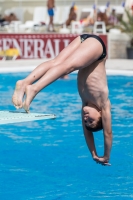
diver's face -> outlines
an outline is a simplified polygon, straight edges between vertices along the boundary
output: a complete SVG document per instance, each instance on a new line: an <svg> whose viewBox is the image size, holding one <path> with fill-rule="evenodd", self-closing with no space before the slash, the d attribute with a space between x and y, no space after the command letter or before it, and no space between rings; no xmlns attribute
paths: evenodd
<svg viewBox="0 0 133 200"><path fill-rule="evenodd" d="M83 118L86 126L88 126L92 128L94 128L96 125L98 121L101 116L101 111L99 111L96 109L92 107L86 106L84 107L83 108Z"/></svg>

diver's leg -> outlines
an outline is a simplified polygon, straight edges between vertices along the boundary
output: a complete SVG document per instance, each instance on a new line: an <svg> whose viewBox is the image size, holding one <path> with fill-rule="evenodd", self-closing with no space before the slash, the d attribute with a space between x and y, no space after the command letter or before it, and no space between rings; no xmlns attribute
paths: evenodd
<svg viewBox="0 0 133 200"><path fill-rule="evenodd" d="M49 61L45 62L41 64L32 71L25 79L21 80L19 80L16 84L15 90L12 99L12 101L16 108L21 108L22 106L22 101L25 91L26 86L31 84L33 83L44 75L49 69L57 66L62 63L64 63L65 60L77 49L81 42L80 43L80 38L79 36L73 40L68 46L61 51L57 57Z"/></svg>
<svg viewBox="0 0 133 200"><path fill-rule="evenodd" d="M29 110L29 106L33 99L37 94L38 92L51 83L56 80L61 76L72 72L73 71L81 69L87 67L93 63L95 63L101 55L103 51L103 48L100 42L94 38L88 38L81 44L79 46L71 55L67 57L67 58L64 62L59 64L54 67L50 68L44 75L43 77L39 79L36 83L32 85L28 85L26 88L26 99L23 105L24 109L27 111Z"/></svg>

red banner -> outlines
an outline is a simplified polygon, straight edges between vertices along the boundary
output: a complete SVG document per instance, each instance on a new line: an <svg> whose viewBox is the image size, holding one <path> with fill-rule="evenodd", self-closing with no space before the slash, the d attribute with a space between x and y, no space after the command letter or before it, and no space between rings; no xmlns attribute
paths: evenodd
<svg viewBox="0 0 133 200"><path fill-rule="evenodd" d="M29 59L48 58L53 58L58 55L60 51L66 47L74 38L78 36L77 34L0 34L0 52L3 52L10 49L17 49L19 53L19 59ZM106 46L107 46L107 35L100 35L100 36L103 40ZM0 54L1 56L2 54L2 53Z"/></svg>

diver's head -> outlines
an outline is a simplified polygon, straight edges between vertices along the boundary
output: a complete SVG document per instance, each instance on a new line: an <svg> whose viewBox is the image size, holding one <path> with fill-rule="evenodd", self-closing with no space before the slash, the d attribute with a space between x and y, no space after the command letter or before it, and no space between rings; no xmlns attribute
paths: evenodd
<svg viewBox="0 0 133 200"><path fill-rule="evenodd" d="M92 106L93 107L88 106L84 106L86 107L83 107L83 119L85 123L85 125L87 129L88 130L94 132L98 131L103 129L102 124L102 122L101 111L100 111L94 107Z"/></svg>

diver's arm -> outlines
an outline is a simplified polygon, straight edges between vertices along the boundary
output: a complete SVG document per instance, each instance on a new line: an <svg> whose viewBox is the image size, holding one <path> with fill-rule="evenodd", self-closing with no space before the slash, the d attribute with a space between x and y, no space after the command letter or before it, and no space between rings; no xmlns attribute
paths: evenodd
<svg viewBox="0 0 133 200"><path fill-rule="evenodd" d="M83 113L82 116L82 124L83 126L84 134L86 141L88 147L93 158L94 159L96 159L94 158L98 156L97 155L95 145L93 134L92 132L86 129L85 124L83 118Z"/></svg>
<svg viewBox="0 0 133 200"><path fill-rule="evenodd" d="M112 144L112 134L111 119L111 105L109 99L103 107L102 110L102 122L103 126L104 140L104 156L102 157L106 158L104 159L108 161L110 157L110 155Z"/></svg>
<svg viewBox="0 0 133 200"><path fill-rule="evenodd" d="M102 110L102 123L103 127L104 139L104 155L105 156L101 157L96 156L94 159L96 162L105 166L110 166L111 164L109 163L110 155L112 144L112 135L111 120L111 114L110 110L111 110L110 102L109 99L103 107Z"/></svg>

